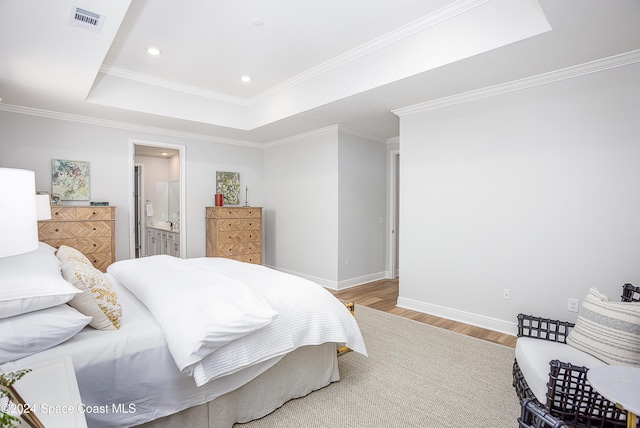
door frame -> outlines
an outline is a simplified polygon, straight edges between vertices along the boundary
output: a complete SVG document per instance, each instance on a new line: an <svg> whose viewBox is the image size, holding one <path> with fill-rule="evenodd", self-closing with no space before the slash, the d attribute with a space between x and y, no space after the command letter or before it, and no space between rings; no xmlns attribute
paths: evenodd
<svg viewBox="0 0 640 428"><path fill-rule="evenodd" d="M179 170L180 181L180 258L187 258L187 251L186 240L187 230L186 189L186 146L184 145L134 139L129 139L129 196L129 224L130 228L129 239L129 258L135 257L135 208L134 196L135 150L135 146L147 146L179 150L179 159L180 171Z"/></svg>
<svg viewBox="0 0 640 428"><path fill-rule="evenodd" d="M400 150L391 150L389 153L389 211L388 244L388 269L387 279L394 279L399 276L398 267L396 261L399 253L397 233L399 217L397 214L399 211L399 191L398 187L399 167L399 162Z"/></svg>

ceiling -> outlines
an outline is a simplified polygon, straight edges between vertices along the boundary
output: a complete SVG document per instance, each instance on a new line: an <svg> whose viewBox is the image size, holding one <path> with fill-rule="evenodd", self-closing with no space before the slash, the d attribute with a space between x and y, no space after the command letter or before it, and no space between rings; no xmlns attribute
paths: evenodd
<svg viewBox="0 0 640 428"><path fill-rule="evenodd" d="M31 1L0 0L0 109L38 115L46 112L208 136L215 140L255 145L270 144L291 136L337 124L380 141L399 136L398 118L392 110L500 84L640 49L640 0L409 0L367 0L308 2L289 0L184 0L180 2L169 0L49 0L34 7ZM78 7L99 17L99 27L86 26L71 17ZM160 56L148 55L145 48L153 46L163 50ZM241 82L241 76L251 76L251 82Z"/></svg>

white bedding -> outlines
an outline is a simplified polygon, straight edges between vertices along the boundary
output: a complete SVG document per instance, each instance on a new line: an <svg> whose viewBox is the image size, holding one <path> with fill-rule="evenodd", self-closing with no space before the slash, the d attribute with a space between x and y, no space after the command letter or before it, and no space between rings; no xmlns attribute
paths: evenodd
<svg viewBox="0 0 640 428"><path fill-rule="evenodd" d="M177 366L182 372L193 374L193 365L223 346L271 323L278 313L270 307L264 299L250 287L216 270L203 268L193 264L189 260L163 255L120 261L109 266L108 272L114 276L144 303L154 316L164 335Z"/></svg>
<svg viewBox="0 0 640 428"><path fill-rule="evenodd" d="M109 267L108 271L147 305L162 328L172 353L181 347L198 350L198 361L191 359L185 371L193 376L197 385L203 385L212 380L235 373L247 367L276 359L299 347L330 342L346 343L353 350L366 355L366 349L356 322L347 309L324 288L307 280L258 265L249 264L221 258L204 258L180 259L168 256L154 256L146 258L117 262ZM211 353L206 354L198 344L205 342L207 336L212 336L211 327L217 332L221 326L212 326L207 317L207 305L216 304L215 309L228 304L243 316L242 305L243 299L249 299L245 304L253 310L264 310L259 303L264 302L277 315L272 320L244 335L238 333L237 338L220 347L214 345L205 348ZM189 317L189 323L182 322L184 311L174 309L177 302L196 300L208 284L211 294L203 301L206 305L196 310L206 322L197 325L198 317ZM176 362L184 362L184 354L179 352L173 355ZM197 336L186 334L185 329L190 332L200 332ZM185 344L185 337L191 337L192 343ZM168 295L177 297L169 299L158 299ZM238 289L242 298L236 298Z"/></svg>
<svg viewBox="0 0 640 428"><path fill-rule="evenodd" d="M191 377L178 370L169 351L161 330L147 308L113 278L111 279L123 309L123 316L120 329L115 331L101 331L88 327L65 343L22 359L0 365L0 372L11 371L29 367L35 364L70 356L73 362L83 403L88 407L123 404L125 409L132 403L136 412L128 413L85 413L89 427L128 427L159 418L211 400L237 388L263 373L278 362L278 357L198 388Z"/></svg>
<svg viewBox="0 0 640 428"><path fill-rule="evenodd" d="M344 306L322 287L296 277L259 266L219 259L202 258L189 261L195 266L218 271L257 290L262 297L278 314L270 324L229 344L218 349L195 366L193 377L179 371L170 352L162 330L147 307L143 304L113 276L109 274L123 311L120 330L102 331L87 327L69 340L57 346L21 359L0 365L0 372L12 371L68 356L72 358L82 400L87 407L106 406L123 409L133 405L135 412L85 413L89 427L129 427L160 418L218 398L222 399L256 382L279 367L292 355L326 342L346 343L356 351L367 354L355 320ZM294 383L301 386L292 389L292 379L278 375L269 377L269 389L278 396L286 397L274 407L265 404L254 412L246 412L253 417L259 417L290 399L307 393L338 379L335 345L329 343L330 349L323 345L322 352L307 351L306 356L297 360L299 374ZM205 385L197 388L194 377ZM333 358L327 359L327 351L331 349ZM236 420L233 415L227 415L229 420Z"/></svg>

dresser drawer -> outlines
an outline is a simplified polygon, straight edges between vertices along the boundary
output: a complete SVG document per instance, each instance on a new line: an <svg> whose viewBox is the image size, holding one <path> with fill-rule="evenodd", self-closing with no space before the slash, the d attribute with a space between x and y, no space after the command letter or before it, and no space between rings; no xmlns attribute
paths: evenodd
<svg viewBox="0 0 640 428"><path fill-rule="evenodd" d="M255 243L248 242L244 243L240 243L218 244L216 247L216 255L226 257L226 256L244 254L258 253L261 249L261 243Z"/></svg>
<svg viewBox="0 0 640 428"><path fill-rule="evenodd" d="M64 221L87 220L114 220L113 216L115 207L52 207L51 210L52 216L52 220Z"/></svg>
<svg viewBox="0 0 640 428"><path fill-rule="evenodd" d="M78 236L89 237L95 237L100 236L111 237L111 222L105 221L75 222L55 222L40 222L38 226L40 240L51 239L73 238Z"/></svg>
<svg viewBox="0 0 640 428"><path fill-rule="evenodd" d="M39 222L38 227L40 241L53 239L56 240L67 238L73 238L77 236L76 231L76 222L71 222L48 221L46 222Z"/></svg>
<svg viewBox="0 0 640 428"><path fill-rule="evenodd" d="M111 253L112 247L112 241L110 237L97 237L93 238L76 238L75 248L80 251L86 255L94 253Z"/></svg>
<svg viewBox="0 0 640 428"><path fill-rule="evenodd" d="M114 211L111 207L105 207L101 208L95 207L77 207L76 210L77 220L113 220L112 215Z"/></svg>
<svg viewBox="0 0 640 428"><path fill-rule="evenodd" d="M111 222L107 221L89 221L85 222L80 222L74 223L77 232L76 236L91 237L97 237L99 236L110 237L112 229Z"/></svg>
<svg viewBox="0 0 640 428"><path fill-rule="evenodd" d="M226 219L216 221L217 225L217 230L222 232L233 231L238 231L261 230L262 228L260 219Z"/></svg>
<svg viewBox="0 0 640 428"><path fill-rule="evenodd" d="M261 212L261 208L255 208L251 207L245 208L221 207L206 207L206 217L213 218L261 218L262 214Z"/></svg>
<svg viewBox="0 0 640 428"><path fill-rule="evenodd" d="M76 220L77 213L76 212L76 207L51 207L52 221L62 220L60 221L65 220L72 221Z"/></svg>
<svg viewBox="0 0 640 428"><path fill-rule="evenodd" d="M225 257L227 258L248 263L261 264L262 262L260 253L256 253L252 254L233 255Z"/></svg>
<svg viewBox="0 0 640 428"><path fill-rule="evenodd" d="M65 245L71 247L76 248L77 242L78 241L74 238L60 239L47 239L39 238L39 240L45 242L56 249L58 249L63 245Z"/></svg>
<svg viewBox="0 0 640 428"><path fill-rule="evenodd" d="M262 242L261 229L255 229L253 230L229 231L218 232L217 237L217 242L220 244L238 243L245 242Z"/></svg>

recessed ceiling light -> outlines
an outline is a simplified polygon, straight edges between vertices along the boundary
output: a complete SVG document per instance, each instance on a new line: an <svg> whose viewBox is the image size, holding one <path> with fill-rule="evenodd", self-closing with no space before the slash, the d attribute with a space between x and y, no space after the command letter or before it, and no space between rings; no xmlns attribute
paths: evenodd
<svg viewBox="0 0 640 428"><path fill-rule="evenodd" d="M157 56L162 54L162 52L159 48L153 47L148 47L147 49L147 53L153 56Z"/></svg>
<svg viewBox="0 0 640 428"><path fill-rule="evenodd" d="M257 27L263 26L264 24L264 20L260 18L254 18L250 20L251 24Z"/></svg>
<svg viewBox="0 0 640 428"><path fill-rule="evenodd" d="M166 152L161 152L161 155L166 156L169 154Z"/></svg>
<svg viewBox="0 0 640 428"><path fill-rule="evenodd" d="M247 83L251 81L253 79L249 76L245 76L247 75L241 77L241 81Z"/></svg>

